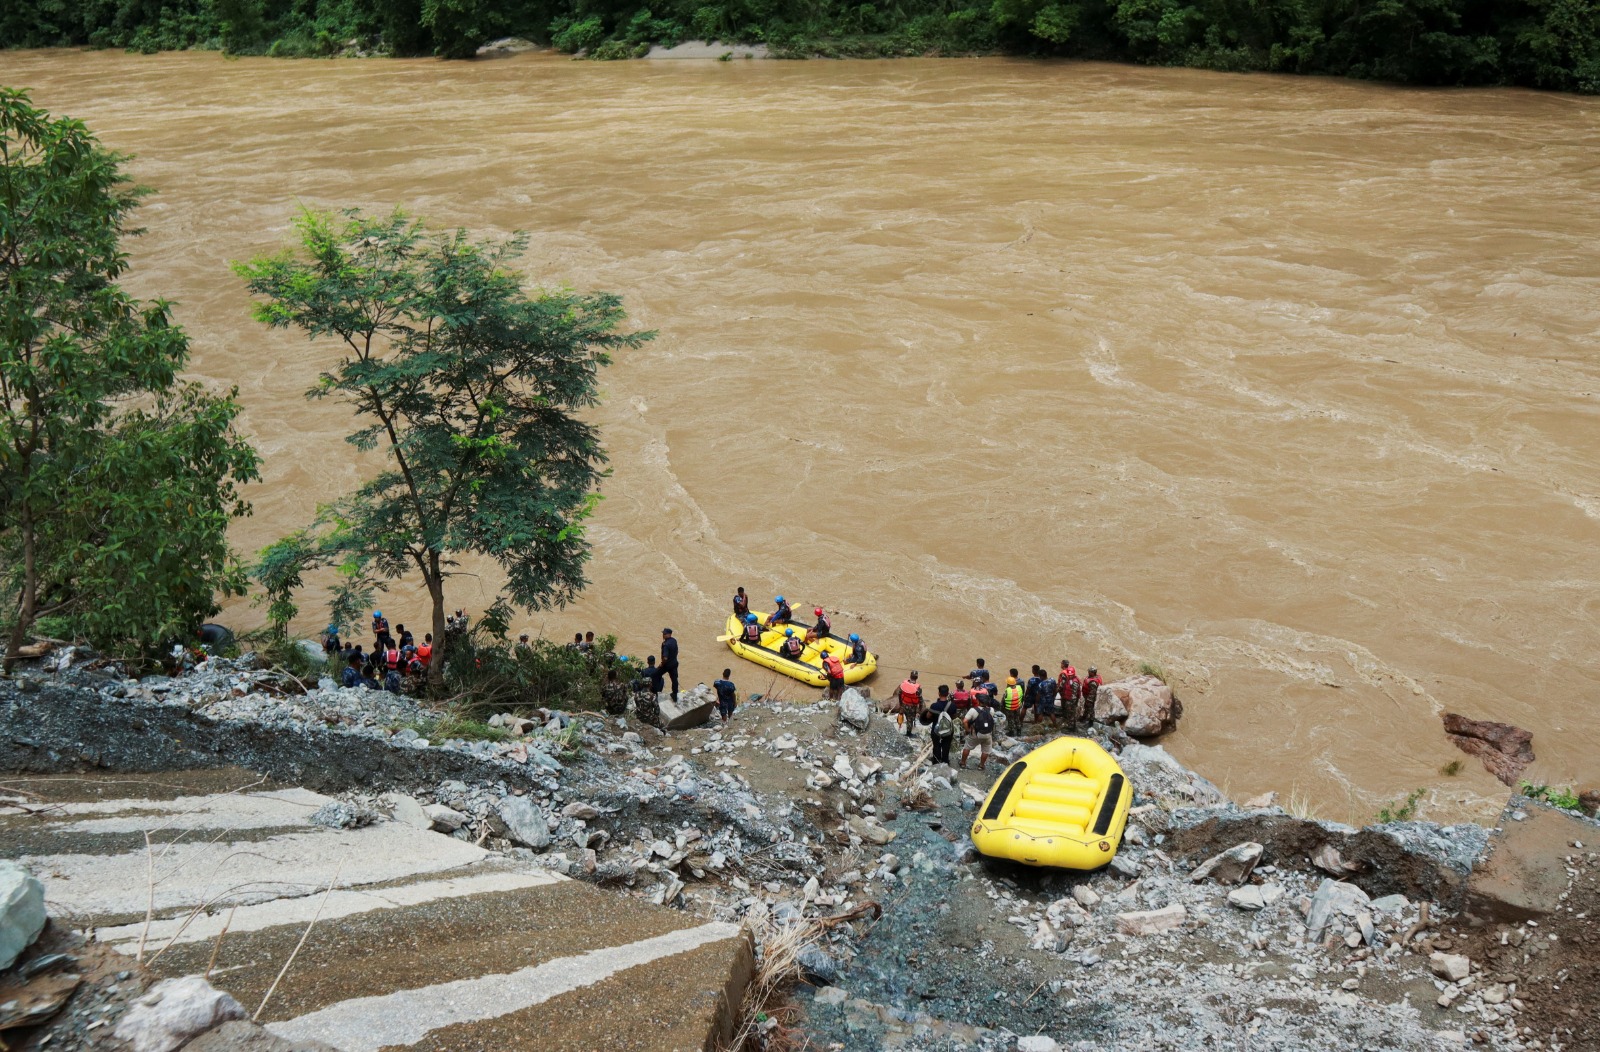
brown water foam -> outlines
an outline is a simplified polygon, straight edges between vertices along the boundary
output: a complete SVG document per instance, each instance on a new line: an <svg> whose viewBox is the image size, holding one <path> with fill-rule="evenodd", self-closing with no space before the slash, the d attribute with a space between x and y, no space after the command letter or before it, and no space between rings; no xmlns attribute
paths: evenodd
<svg viewBox="0 0 1600 1052"><path fill-rule="evenodd" d="M594 528L593 586L576 609L530 620L549 634L611 628L640 653L671 623L684 641L688 677L710 679L732 658L715 641L733 585L839 609L895 669L916 665L947 681L981 653L997 666L1072 659L1124 672L1146 657L1164 664L1188 705L1171 747L1241 795L1269 788L1311 796L1328 817L1366 819L1378 803L1424 784L1435 816L1477 810L1499 787L1477 769L1450 780L1438 713L1446 708L1531 728L1543 780L1595 780L1600 504L1597 236L1600 232L1600 103L1518 91L1421 92L1334 81L1011 61L576 63L541 55L490 63L227 61L213 55L0 53L0 82L33 87L39 104L84 118L159 193L142 212L132 286L171 297L196 341L195 373L240 385L267 474L235 542L254 551L361 477L338 406L303 401L320 356L302 340L256 327L226 261L282 246L295 204L404 206L440 224L532 232L531 280L617 290L659 340L610 369L601 421L616 469ZM383 600L390 617L423 622L419 591L400 588ZM497 581L459 579L452 602L481 610ZM737 666L741 688L761 690L767 677ZM254 624L260 612L239 604L228 618Z"/></svg>

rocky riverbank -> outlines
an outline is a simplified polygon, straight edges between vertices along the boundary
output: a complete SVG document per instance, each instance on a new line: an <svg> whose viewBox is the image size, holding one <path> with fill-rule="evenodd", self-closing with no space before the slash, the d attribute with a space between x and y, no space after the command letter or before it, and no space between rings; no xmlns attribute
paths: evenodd
<svg viewBox="0 0 1600 1052"><path fill-rule="evenodd" d="M521 712L502 742L427 737L443 717L402 696L321 688L306 692L245 662L211 662L190 677L136 681L81 669L0 685L0 769L25 777L84 769L167 770L236 766L342 797L322 820L336 824L397 820L502 851L592 883L714 919L743 921L769 942L782 931L806 935L795 1011L770 1013L761 1036L767 1047L985 1049L1114 1048L1582 1048L1594 1003L1570 1000L1573 982L1593 981L1589 904L1600 872L1600 826L1518 800L1505 824L1520 830L1531 814L1550 830L1539 845L1512 846L1513 855L1548 856L1549 898L1508 912L1504 896L1473 883L1487 856L1506 868L1505 837L1477 826L1399 822L1360 829L1298 818L1276 807L1242 807L1158 747L1133 743L1115 723L1090 732L1119 755L1137 795L1124 846L1111 866L1093 875L983 867L966 835L973 811L1003 764L978 773L928 765L924 737L909 740L866 705L792 702L744 704L731 723L662 732L624 717ZM16 806L26 807L26 777L11 778ZM1009 757L1037 743L1002 738Z"/></svg>

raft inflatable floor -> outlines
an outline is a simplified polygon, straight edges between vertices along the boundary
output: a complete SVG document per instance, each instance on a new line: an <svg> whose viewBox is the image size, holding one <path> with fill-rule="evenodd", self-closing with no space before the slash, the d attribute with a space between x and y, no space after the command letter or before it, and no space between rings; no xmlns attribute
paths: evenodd
<svg viewBox="0 0 1600 1052"><path fill-rule="evenodd" d="M764 629L760 646L743 642L738 638L743 630L736 616L730 615L726 627L729 648L739 657L816 687L827 687L827 679L820 669L822 652L834 653L844 662L844 680L846 684L855 684L872 675L877 667L877 656L869 651L866 661L860 664L847 663L852 648L848 640L832 634L807 646L800 661L782 656L778 650L785 638L784 629L791 628L802 638L808 626L801 624L782 625ZM761 622L765 621L768 613L753 611Z"/></svg>

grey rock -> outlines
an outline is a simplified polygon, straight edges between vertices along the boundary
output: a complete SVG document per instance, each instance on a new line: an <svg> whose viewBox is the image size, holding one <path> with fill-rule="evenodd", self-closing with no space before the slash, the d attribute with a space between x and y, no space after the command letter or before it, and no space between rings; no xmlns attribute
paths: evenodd
<svg viewBox="0 0 1600 1052"><path fill-rule="evenodd" d="M114 1031L115 1037L130 1044L134 1052L173 1052L194 1037L230 1020L244 1019L246 1012L232 996L214 988L200 976L187 976L182 978L163 980L154 987L122 1016Z"/></svg>
<svg viewBox="0 0 1600 1052"><path fill-rule="evenodd" d="M1463 955L1451 954L1436 951L1431 954L1429 961L1430 969L1434 975L1451 982L1457 982L1468 977L1471 963L1469 958Z"/></svg>
<svg viewBox="0 0 1600 1052"><path fill-rule="evenodd" d="M1112 870L1122 876L1129 878L1135 878L1141 873L1141 867L1138 862L1126 854L1120 853L1114 857L1109 865Z"/></svg>
<svg viewBox="0 0 1600 1052"><path fill-rule="evenodd" d="M1138 936L1153 935L1172 931L1182 927L1187 918L1187 911L1183 905L1174 903L1160 909L1116 914L1116 928L1119 933Z"/></svg>
<svg viewBox="0 0 1600 1052"><path fill-rule="evenodd" d="M0 971L10 967L21 953L37 939L44 927L47 919L43 884L26 869L16 862L0 861Z"/></svg>
<svg viewBox="0 0 1600 1052"><path fill-rule="evenodd" d="M1229 904L1243 910L1250 911L1257 911L1265 907L1266 903L1259 887L1251 885L1231 890L1228 895Z"/></svg>
<svg viewBox="0 0 1600 1052"><path fill-rule="evenodd" d="M1354 885L1325 877L1312 899L1311 907L1306 916L1306 925L1313 939L1317 939L1337 911L1353 917L1361 910L1369 907L1370 902L1366 893Z"/></svg>
<svg viewBox="0 0 1600 1052"><path fill-rule="evenodd" d="M438 803L424 806L423 810L434 830L446 833L453 833L467 823L469 817L450 807Z"/></svg>
<svg viewBox="0 0 1600 1052"><path fill-rule="evenodd" d="M834 958L814 942L803 947L796 958L804 981L815 986L831 986L839 978L839 967Z"/></svg>
<svg viewBox="0 0 1600 1052"><path fill-rule="evenodd" d="M335 800L331 801L312 813L308 820L313 824L332 829L360 828L370 824L377 820L379 816L373 811L365 807Z"/></svg>
<svg viewBox="0 0 1600 1052"><path fill-rule="evenodd" d="M678 703L672 700L670 694L664 693L657 697L664 728L669 731L699 727L710 721L716 710L716 700L714 692L704 684L700 684L680 694Z"/></svg>
<svg viewBox="0 0 1600 1052"><path fill-rule="evenodd" d="M496 805L496 813L505 826L507 839L537 851L550 847L551 837L546 818L538 805L527 797L507 796Z"/></svg>
<svg viewBox="0 0 1600 1052"><path fill-rule="evenodd" d="M1264 853L1264 845L1253 842L1244 842L1206 860L1191 873L1189 879L1195 883L1209 878L1223 884L1240 885L1247 879Z"/></svg>
<svg viewBox="0 0 1600 1052"><path fill-rule="evenodd" d="M869 725L872 706L867 697L854 687L844 689L838 703L839 719L844 723L864 731Z"/></svg>

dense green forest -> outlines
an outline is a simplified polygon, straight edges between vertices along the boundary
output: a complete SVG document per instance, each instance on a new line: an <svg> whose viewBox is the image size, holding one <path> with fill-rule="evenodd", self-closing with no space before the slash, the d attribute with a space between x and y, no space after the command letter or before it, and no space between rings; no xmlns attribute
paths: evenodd
<svg viewBox="0 0 1600 1052"><path fill-rule="evenodd" d="M1331 74L1436 85L1510 84L1600 94L1600 0L881 0L857 3L850 0L37 0L0 7L0 40L13 47L84 45L155 50L197 48L291 56L331 55L354 49L394 54L470 57L481 43L513 34L598 58L623 58L643 53L651 44L693 39L769 44L780 56L861 56L995 52L1080 57L1221 69Z"/></svg>

